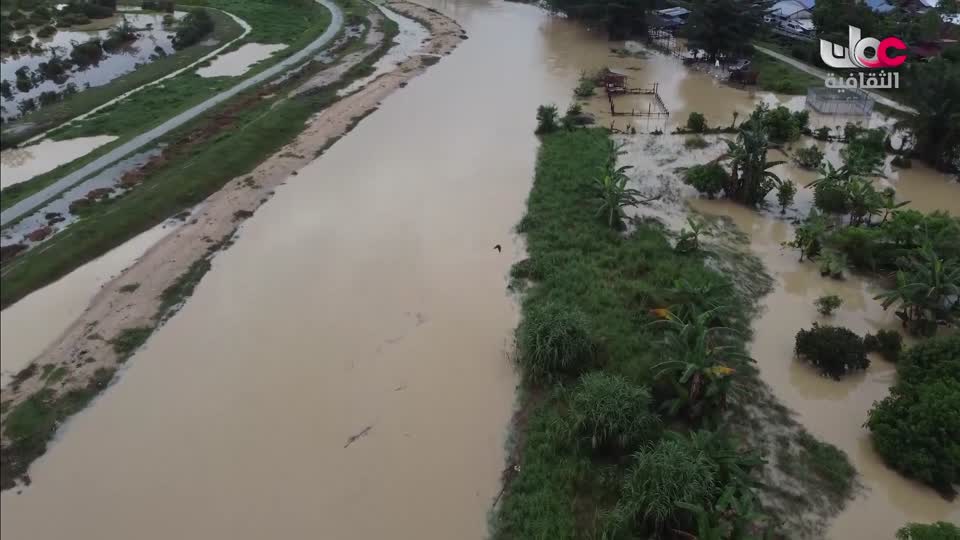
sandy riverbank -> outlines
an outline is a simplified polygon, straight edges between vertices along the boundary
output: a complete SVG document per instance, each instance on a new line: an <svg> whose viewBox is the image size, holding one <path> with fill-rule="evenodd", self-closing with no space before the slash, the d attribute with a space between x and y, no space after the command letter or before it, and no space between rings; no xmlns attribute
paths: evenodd
<svg viewBox="0 0 960 540"><path fill-rule="evenodd" d="M348 132L359 120L376 109L381 101L412 78L424 72L436 57L449 54L463 38L463 31L457 23L435 11L407 2L394 2L386 5L397 13L417 20L429 27L431 34L418 53L355 93L340 100L313 117L303 132L293 141L258 166L249 174L234 179L206 200L197 216L149 249L139 261L107 285L95 296L87 310L43 353L30 364L36 366L34 375L2 389L0 399L4 404L4 421L10 410L45 386L60 396L89 385L98 371L117 368L123 360L110 341L130 329L155 326L154 318L161 306L161 295L197 262L210 255L210 248L229 240L236 231L240 219L248 217L273 194L274 189L318 156L325 148ZM62 367L67 371L58 384L49 386L42 375ZM10 443L4 437L3 447Z"/></svg>

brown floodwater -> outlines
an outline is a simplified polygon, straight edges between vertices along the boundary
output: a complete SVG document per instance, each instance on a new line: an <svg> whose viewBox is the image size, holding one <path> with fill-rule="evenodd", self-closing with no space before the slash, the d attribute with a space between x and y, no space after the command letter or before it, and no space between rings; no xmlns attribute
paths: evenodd
<svg viewBox="0 0 960 540"><path fill-rule="evenodd" d="M456 18L471 36L458 50L384 102L379 110L288 183L244 225L235 246L220 254L188 303L131 360L116 384L63 428L47 454L31 468L32 486L0 494L3 538L258 538L270 537L460 539L485 537L487 514L496 492L517 379L508 358L518 305L504 292L509 265L525 255L515 231L532 179L537 142L533 135L535 106L552 101L565 109L579 73L606 65L630 69L632 87L657 83L671 115L667 131L693 111L703 112L714 126L731 122L735 109L742 120L758 101L802 107L802 98L730 88L705 73L685 71L675 59L652 54L645 59L613 56L602 32L552 17L531 6L485 0L425 2ZM766 298L754 348L763 376L813 433L848 451L869 491L842 513L831 533L832 538L887 538L906 520L958 519L957 508L882 466L871 451L861 426L872 401L883 397L896 372L878 359L867 373L838 383L818 377L791 359L792 334L816 318L811 300L829 291L848 299L835 319L859 332L891 324L863 280L829 281L778 245L792 236L788 223L727 204L697 200L700 211L727 214L750 235L751 245L777 278L776 290ZM642 187L671 191L657 206L673 225L689 192L676 184L672 168L719 155L718 145L680 155L677 137L632 137ZM936 175L917 168L897 174L897 189L934 208L954 191L939 192ZM586 103L608 126L605 98ZM637 119L637 128L649 132L655 121ZM639 96L626 107L646 107Z"/></svg>
<svg viewBox="0 0 960 540"><path fill-rule="evenodd" d="M45 139L35 144L18 148L12 148L4 150L0 154L0 187L4 188L30 179L38 175L45 173L86 154L103 145L116 139L114 135L101 135L61 140Z"/></svg>

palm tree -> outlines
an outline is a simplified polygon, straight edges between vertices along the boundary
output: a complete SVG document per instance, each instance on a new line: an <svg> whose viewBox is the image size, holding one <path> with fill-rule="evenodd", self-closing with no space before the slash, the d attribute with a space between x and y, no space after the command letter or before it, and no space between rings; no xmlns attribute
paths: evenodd
<svg viewBox="0 0 960 540"><path fill-rule="evenodd" d="M875 297L876 301L880 299L885 310L898 302L902 308L895 313L912 333L932 335L938 321L952 322L960 313L960 262L954 259L946 260L939 258L929 243L915 252L915 256L898 260L899 269L896 275L896 287Z"/></svg>
<svg viewBox="0 0 960 540"><path fill-rule="evenodd" d="M760 122L752 121L744 123L748 125L739 132L736 141L725 140L729 150L718 160L729 160L731 172L726 190L728 196L748 205L755 206L781 181L779 177L768 169L783 163L783 161L767 162L768 137L765 130Z"/></svg>

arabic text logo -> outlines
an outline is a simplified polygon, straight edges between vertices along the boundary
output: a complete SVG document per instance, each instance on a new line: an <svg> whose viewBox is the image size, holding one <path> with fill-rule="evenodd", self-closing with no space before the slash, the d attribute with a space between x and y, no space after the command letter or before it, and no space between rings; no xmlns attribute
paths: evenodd
<svg viewBox="0 0 960 540"><path fill-rule="evenodd" d="M903 41L896 37L888 37L882 40L871 37L861 38L861 29L854 26L849 26L849 46L846 47L821 39L820 44L821 58L827 66L835 68L869 68L878 69L898 67L906 60L906 55L890 56L891 49L904 51L908 48ZM873 49L874 53L872 58L865 55L869 48Z"/></svg>

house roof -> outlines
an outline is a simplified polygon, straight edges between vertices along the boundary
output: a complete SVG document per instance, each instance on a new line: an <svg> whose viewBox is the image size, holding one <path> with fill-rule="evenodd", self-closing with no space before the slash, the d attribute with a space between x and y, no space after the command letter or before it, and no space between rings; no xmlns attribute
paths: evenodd
<svg viewBox="0 0 960 540"><path fill-rule="evenodd" d="M887 13L895 9L894 6L890 5L886 0L865 0L865 4L873 11L879 13Z"/></svg>
<svg viewBox="0 0 960 540"><path fill-rule="evenodd" d="M923 5L929 8L934 8L938 6L939 2L939 0L919 0Z"/></svg>
<svg viewBox="0 0 960 540"><path fill-rule="evenodd" d="M690 13L690 10L682 7L674 7L670 8L658 10L657 9L656 13L662 16L667 17L679 17L691 14Z"/></svg>
<svg viewBox="0 0 960 540"><path fill-rule="evenodd" d="M784 18L788 18L804 12L809 12L812 8L814 4L813 0L781 0L773 5L769 11L773 14Z"/></svg>

